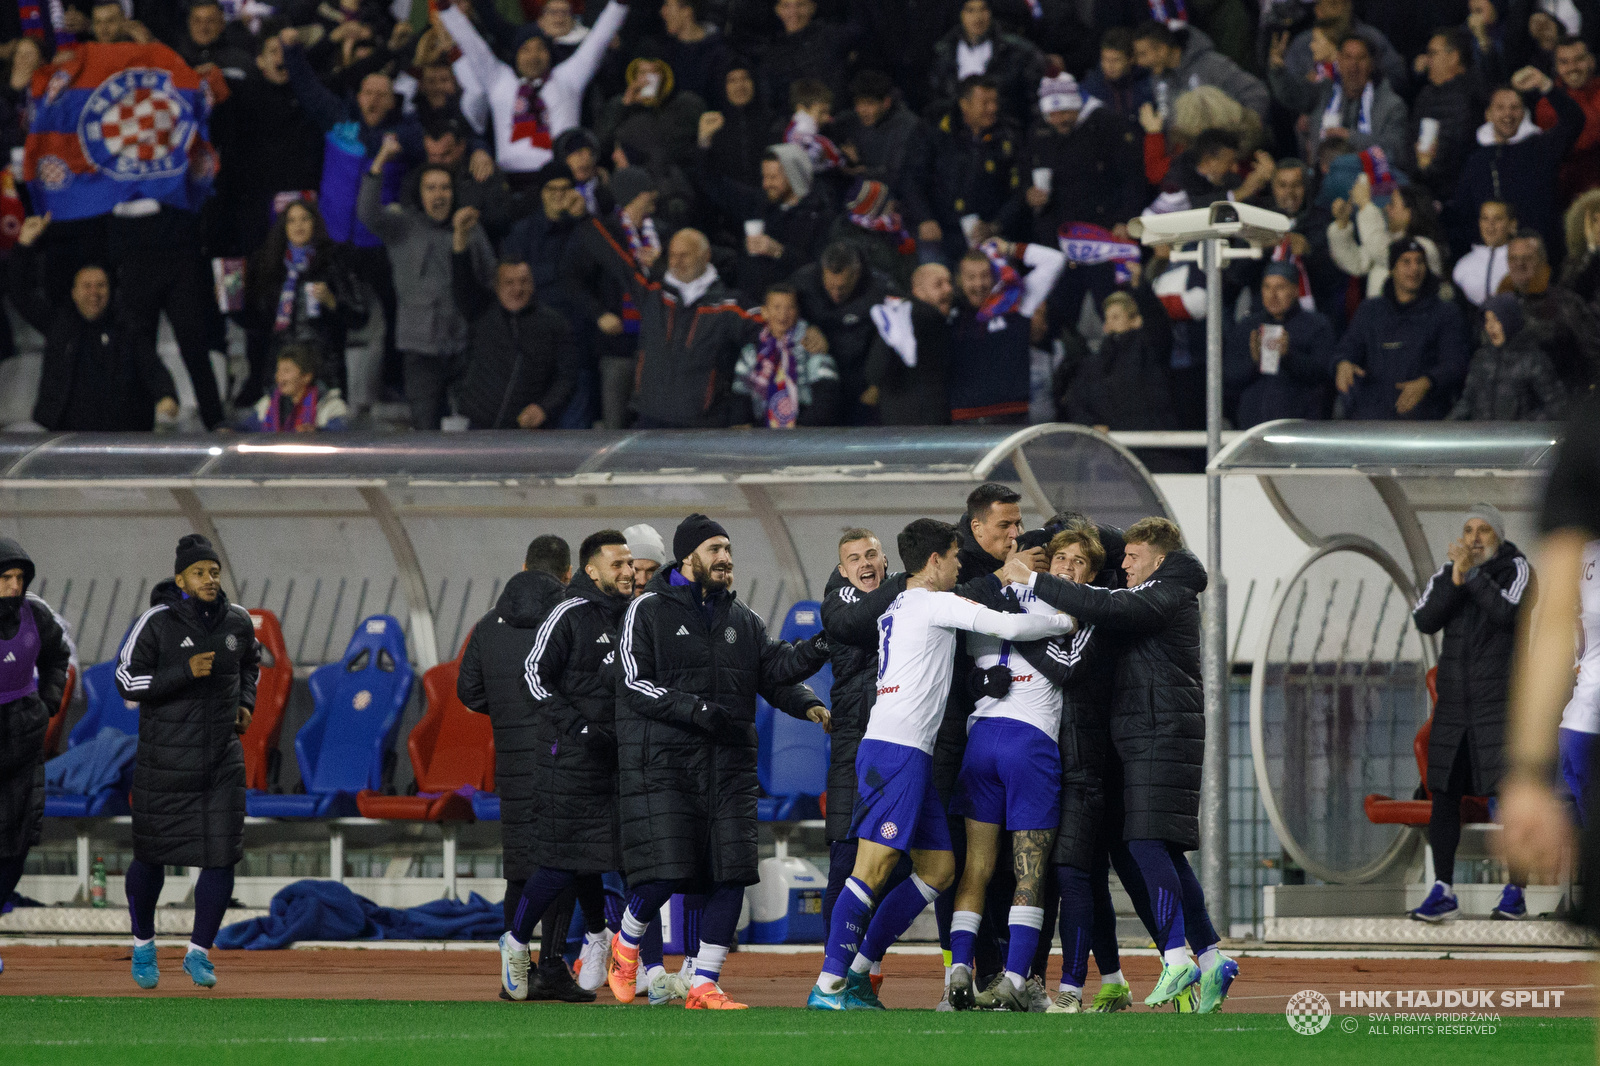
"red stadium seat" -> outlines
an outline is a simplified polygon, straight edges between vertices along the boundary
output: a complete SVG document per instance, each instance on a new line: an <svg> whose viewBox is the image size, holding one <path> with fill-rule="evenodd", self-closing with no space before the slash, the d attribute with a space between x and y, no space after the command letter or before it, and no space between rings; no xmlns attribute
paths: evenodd
<svg viewBox="0 0 1600 1066"><path fill-rule="evenodd" d="M455 693L461 664L458 659L432 667L422 675L427 710L407 739L416 781L417 795L389 796L370 790L358 793L357 804L362 816L379 819L418 821L466 821L474 819L473 797L462 790L490 793L494 788L495 753L490 718L467 710Z"/></svg>
<svg viewBox="0 0 1600 1066"><path fill-rule="evenodd" d="M1433 803L1432 798L1401 800L1378 794L1369 794L1364 801L1364 810L1370 822L1377 824L1393 824L1422 827L1429 823ZM1414 738L1413 748L1423 792L1427 793L1428 748L1433 717L1431 713ZM1463 824L1491 822L1487 797L1467 796L1461 799L1460 811ZM1426 679L1431 701L1437 703L1436 667L1429 670Z"/></svg>
<svg viewBox="0 0 1600 1066"><path fill-rule="evenodd" d="M57 712L50 718L44 740L43 748L45 759L52 758L59 754L61 741L68 710L75 692L78 676L78 669L76 665L69 665L62 697Z"/></svg>
<svg viewBox="0 0 1600 1066"><path fill-rule="evenodd" d="M249 611L261 649L261 662L254 713L249 727L242 738L248 789L267 790L272 786L282 727L293 679L293 668L288 656L280 624L274 613L263 608Z"/></svg>

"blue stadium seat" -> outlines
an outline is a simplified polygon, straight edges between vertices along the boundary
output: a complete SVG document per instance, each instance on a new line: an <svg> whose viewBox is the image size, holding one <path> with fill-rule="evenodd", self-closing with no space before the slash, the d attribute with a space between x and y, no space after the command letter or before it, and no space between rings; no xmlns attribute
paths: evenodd
<svg viewBox="0 0 1600 1066"><path fill-rule="evenodd" d="M319 818L353 816L357 813L355 794L364 789L381 789L401 716L410 695L414 674L406 655L404 631L396 618L382 614L365 619L358 626L341 660L316 669L308 679L316 710L294 738L304 793L279 795L256 791L247 794L247 811L251 816L286 818Z"/></svg>
<svg viewBox="0 0 1600 1066"><path fill-rule="evenodd" d="M756 716L758 736L758 780L766 795L758 801L758 817L764 821L785 821L817 815L816 798L825 793L830 754L829 739L819 726L775 711L766 701L758 698ZM792 642L810 638L821 630L820 604L815 601L799 601L790 608L779 634L781 639ZM807 683L825 705L829 705L832 681L831 664L826 664Z"/></svg>
<svg viewBox="0 0 1600 1066"><path fill-rule="evenodd" d="M139 730L138 702L124 701L116 688L115 675L118 660L114 659L88 668L81 675L87 704L86 713L68 734L67 746L71 748L94 739L107 727L137 737ZM130 813L128 797L131 780L87 795L46 795L45 816L73 818L125 815ZM122 646L120 641L117 646L119 653Z"/></svg>

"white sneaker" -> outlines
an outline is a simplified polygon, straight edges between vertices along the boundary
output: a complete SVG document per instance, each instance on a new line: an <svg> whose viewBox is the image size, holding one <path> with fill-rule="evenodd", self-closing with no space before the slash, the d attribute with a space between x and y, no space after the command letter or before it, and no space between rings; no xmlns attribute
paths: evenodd
<svg viewBox="0 0 1600 1066"><path fill-rule="evenodd" d="M586 934L585 943L580 953L577 979L579 985L583 990L592 992L597 990L606 983L610 959L611 936L606 930L598 934Z"/></svg>
<svg viewBox="0 0 1600 1066"><path fill-rule="evenodd" d="M648 991L649 1005L654 1006L667 1005L676 1000L686 1000L692 984L693 971L691 960L685 959L683 966L678 973L671 973L663 970L649 982Z"/></svg>
<svg viewBox="0 0 1600 1066"><path fill-rule="evenodd" d="M1027 979L1023 992L1028 996L1030 1012L1047 1012L1052 1005L1053 1001L1041 978L1037 976L1032 976Z"/></svg>
<svg viewBox="0 0 1600 1066"><path fill-rule="evenodd" d="M1045 1013L1082 1013L1081 993L1066 988L1058 992L1055 998L1046 1008Z"/></svg>
<svg viewBox="0 0 1600 1066"><path fill-rule="evenodd" d="M528 985L530 966L530 952L528 946L514 947L509 932L502 934L499 943L501 962L502 995L508 999L516 1001L526 1001L528 994Z"/></svg>

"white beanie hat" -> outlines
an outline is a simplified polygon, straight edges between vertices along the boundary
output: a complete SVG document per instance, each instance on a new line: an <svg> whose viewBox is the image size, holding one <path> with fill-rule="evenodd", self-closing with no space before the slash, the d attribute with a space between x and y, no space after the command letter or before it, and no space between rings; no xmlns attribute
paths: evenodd
<svg viewBox="0 0 1600 1066"><path fill-rule="evenodd" d="M1505 519L1499 509L1488 503L1479 502L1472 505L1466 513L1466 519L1476 518L1480 519L1490 526L1499 541L1505 541Z"/></svg>
<svg viewBox="0 0 1600 1066"><path fill-rule="evenodd" d="M1064 72L1058 76L1042 78L1038 91L1040 112L1046 115L1061 111L1083 110L1084 101L1077 82L1071 74Z"/></svg>
<svg viewBox="0 0 1600 1066"><path fill-rule="evenodd" d="M622 531L630 552L634 558L648 560L663 565L667 560L667 554L662 537L651 525L642 523L628 527Z"/></svg>

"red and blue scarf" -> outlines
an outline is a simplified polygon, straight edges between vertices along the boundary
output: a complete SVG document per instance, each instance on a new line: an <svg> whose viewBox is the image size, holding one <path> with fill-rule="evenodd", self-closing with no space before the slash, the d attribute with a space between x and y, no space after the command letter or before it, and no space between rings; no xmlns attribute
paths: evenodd
<svg viewBox="0 0 1600 1066"><path fill-rule="evenodd" d="M314 252L310 245L298 247L291 244L287 247L284 262L286 273L277 304L273 326L274 332L285 332L292 325L299 281L301 276L310 264Z"/></svg>
<svg viewBox="0 0 1600 1066"><path fill-rule="evenodd" d="M623 209L617 211L618 220L626 238L629 251L640 270L645 270L639 254L646 249L652 249L658 257L662 250L662 243L653 219L647 216L641 226L636 227ZM641 319L639 310L630 295L624 294L621 315L625 335L635 335L639 334Z"/></svg>
<svg viewBox="0 0 1600 1066"><path fill-rule="evenodd" d="M553 141L546 117L546 109L541 94L545 79L522 80L518 87L512 120L511 142L528 140L534 147L548 149L552 148Z"/></svg>
<svg viewBox="0 0 1600 1066"><path fill-rule="evenodd" d="M794 428L797 424L799 397L797 380L796 352L800 350L800 323L781 337L774 336L769 326L763 329L758 338L756 363L747 380L754 398L765 413L765 424L770 428Z"/></svg>
<svg viewBox="0 0 1600 1066"><path fill-rule="evenodd" d="M905 227L900 213L889 209L890 195L888 187L883 181L863 180L848 205L848 219L853 225L871 232L887 234L897 238L896 251L902 255L914 255L917 250L916 241Z"/></svg>
<svg viewBox="0 0 1600 1066"><path fill-rule="evenodd" d="M1070 264L1084 266L1113 263L1117 285L1132 281L1129 264L1140 261L1140 248L1136 242L1116 238L1111 231L1094 224L1073 222L1062 225L1058 231L1059 246Z"/></svg>
<svg viewBox="0 0 1600 1066"><path fill-rule="evenodd" d="M1020 302L1024 293L1023 277L1010 260L999 253L999 240L991 239L981 243L978 248L990 262L995 280L990 293L975 315L978 322L986 322L1012 312Z"/></svg>
<svg viewBox="0 0 1600 1066"><path fill-rule="evenodd" d="M293 432L301 426L316 427L318 393L316 386L308 388L304 397L296 404L290 404L293 413L287 422L283 420L281 412L288 398L282 392L275 388L270 398L263 426L266 432Z"/></svg>

